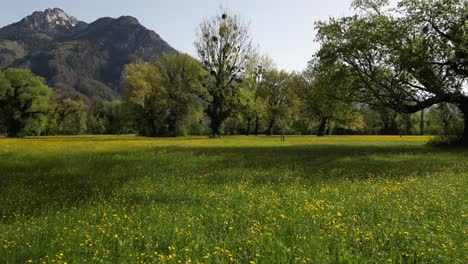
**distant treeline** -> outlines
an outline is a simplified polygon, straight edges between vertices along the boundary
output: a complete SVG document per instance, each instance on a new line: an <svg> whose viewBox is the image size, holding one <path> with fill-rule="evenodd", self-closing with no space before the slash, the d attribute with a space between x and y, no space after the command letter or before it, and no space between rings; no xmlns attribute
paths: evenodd
<svg viewBox="0 0 468 264"><path fill-rule="evenodd" d="M56 93L46 85L41 77L34 76L28 69L9 69L0 73L0 135L17 136L71 135L90 134L137 134L154 136L211 135L210 119L205 112L208 103L204 100L203 84L191 81L189 86L182 85L177 89L164 86L165 78L160 72L165 64L177 60L193 63L194 69L200 67L195 60L185 55L166 55L159 63L151 64L141 62L128 65L126 72L126 93L122 100L90 102L75 98L68 98ZM388 108L374 109L364 104L352 104L343 115L336 115L328 120L323 128L322 116L312 110L306 110L309 107L306 94L298 92L297 75L275 72L263 78L264 86L256 93L252 93L250 89L241 88L237 107L221 126L221 133L228 135L286 134L313 135L320 133L328 135L385 134L417 135L422 134L439 135L451 135L460 133L463 128L463 119L457 108L449 104L440 104L427 109L424 113L402 114ZM273 105L280 100L273 98L277 94L269 92L275 84L277 90L284 89L284 105ZM268 78L277 78L281 74L289 81L280 84ZM178 78L172 78L181 81L181 77L188 75L180 72ZM324 102L325 106L329 107L331 102ZM179 69L190 69L185 66Z"/></svg>

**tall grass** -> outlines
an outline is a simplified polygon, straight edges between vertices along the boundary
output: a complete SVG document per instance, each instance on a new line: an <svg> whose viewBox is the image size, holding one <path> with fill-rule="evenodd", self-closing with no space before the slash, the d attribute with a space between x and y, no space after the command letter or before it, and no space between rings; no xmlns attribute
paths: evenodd
<svg viewBox="0 0 468 264"><path fill-rule="evenodd" d="M138 263L142 262L193 263L458 263L468 263L467 218L468 150L431 148L426 145L427 137L379 137L375 136L325 137L288 137L284 143L275 137L228 137L217 139L198 137L171 139L151 139L136 137L97 136L0 139L0 263Z"/></svg>

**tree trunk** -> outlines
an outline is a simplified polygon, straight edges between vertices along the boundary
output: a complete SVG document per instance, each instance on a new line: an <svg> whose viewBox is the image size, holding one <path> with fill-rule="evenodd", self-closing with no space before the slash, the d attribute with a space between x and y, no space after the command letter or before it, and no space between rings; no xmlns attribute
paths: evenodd
<svg viewBox="0 0 468 264"><path fill-rule="evenodd" d="M397 122L396 123L397 114L395 111L391 116L391 129L390 127L391 132L390 135L394 135L398 134L399 130Z"/></svg>
<svg viewBox="0 0 468 264"><path fill-rule="evenodd" d="M247 121L246 135L248 136L250 135L251 125L251 119L250 117Z"/></svg>
<svg viewBox="0 0 468 264"><path fill-rule="evenodd" d="M259 132L259 117L257 113L255 123L255 136L258 136Z"/></svg>
<svg viewBox="0 0 468 264"><path fill-rule="evenodd" d="M383 123L383 127L380 133L386 135L395 135L400 134L396 120L396 112L392 112L392 110L385 109L380 112L381 119Z"/></svg>
<svg viewBox="0 0 468 264"><path fill-rule="evenodd" d="M317 135L318 136L323 136L325 135L325 131L327 124L328 118L324 117L323 118L322 116L321 121Z"/></svg>
<svg viewBox="0 0 468 264"><path fill-rule="evenodd" d="M171 137L177 137L178 132L177 129L177 120L174 118L168 118L168 135Z"/></svg>
<svg viewBox="0 0 468 264"><path fill-rule="evenodd" d="M450 122L447 117L448 116L444 116L444 118L442 122L443 122L444 134L444 136L449 136L449 132Z"/></svg>
<svg viewBox="0 0 468 264"><path fill-rule="evenodd" d="M468 145L468 108L464 114L464 129L461 141L463 145Z"/></svg>
<svg viewBox="0 0 468 264"><path fill-rule="evenodd" d="M411 135L412 133L412 131L413 125L411 121L411 117L410 114L406 114L404 119L405 125L406 135Z"/></svg>
<svg viewBox="0 0 468 264"><path fill-rule="evenodd" d="M424 109L421 110L420 125L420 135L424 135L424 116L425 112L424 114Z"/></svg>
<svg viewBox="0 0 468 264"><path fill-rule="evenodd" d="M220 119L212 118L211 121L210 127L212 131L212 136L215 137L220 137L221 135L220 129L221 127L222 121Z"/></svg>
<svg viewBox="0 0 468 264"><path fill-rule="evenodd" d="M274 119L271 119L268 126L267 135L270 136L272 135L274 125L275 121Z"/></svg>
<svg viewBox="0 0 468 264"><path fill-rule="evenodd" d="M11 118L7 124L8 129L7 132L7 136L10 137L18 137L18 135L21 129L21 123L17 120L12 117Z"/></svg>

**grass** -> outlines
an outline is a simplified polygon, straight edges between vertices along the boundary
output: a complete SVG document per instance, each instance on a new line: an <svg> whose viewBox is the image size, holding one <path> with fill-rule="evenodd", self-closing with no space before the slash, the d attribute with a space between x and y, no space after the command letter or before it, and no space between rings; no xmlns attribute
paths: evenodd
<svg viewBox="0 0 468 264"><path fill-rule="evenodd" d="M403 137L351 136L318 138L314 137L288 137L284 143L277 137L249 137L153 139L125 136L82 136L15 139L0 139L0 263L7 263L159 263L431 263L468 263L467 218L468 150L432 148L426 145L428 137Z"/></svg>

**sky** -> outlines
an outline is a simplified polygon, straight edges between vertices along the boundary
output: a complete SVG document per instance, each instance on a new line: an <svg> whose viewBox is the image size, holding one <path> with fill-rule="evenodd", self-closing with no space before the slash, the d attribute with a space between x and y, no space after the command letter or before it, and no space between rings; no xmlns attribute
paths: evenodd
<svg viewBox="0 0 468 264"><path fill-rule="evenodd" d="M196 57L195 49L193 44L196 39L196 31L200 22L217 14L221 6L233 12L239 14L249 26L253 42L260 53L269 55L280 68L290 71L304 69L319 45L314 42L316 33L314 29L314 21L325 20L330 17L336 17L352 14L354 10L350 9L351 0L192 0L14 0L3 3L0 12L0 27L16 22L35 11L42 11L48 8L59 7L69 15L74 16L80 20L90 23L101 17L118 17L124 15L128 15L136 17L142 25L156 32L173 47L182 52L187 53Z"/></svg>

